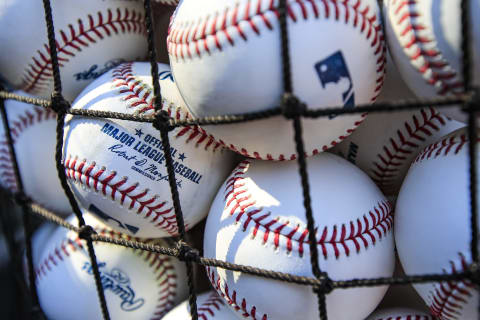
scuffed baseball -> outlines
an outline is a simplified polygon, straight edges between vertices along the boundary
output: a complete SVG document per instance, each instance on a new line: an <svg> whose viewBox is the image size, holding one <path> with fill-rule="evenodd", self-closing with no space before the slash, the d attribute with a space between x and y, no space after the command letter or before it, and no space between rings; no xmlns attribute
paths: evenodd
<svg viewBox="0 0 480 320"><path fill-rule="evenodd" d="M179 89L193 115L197 117L238 114L266 110L280 105L283 91L282 62L278 8L279 1L261 0L216 0L206 3L196 0L182 0L172 18L167 41L172 70ZM385 49L377 2L373 0L322 1L288 0L288 27L293 87L296 95L313 110L339 106L349 109L358 104L374 102L380 92L384 78ZM281 115L270 119L232 125L208 126L207 130L227 147L247 157L269 160L287 160L296 158L293 126ZM308 156L322 152L345 138L362 122L364 115L355 115L302 119L305 151Z"/></svg>
<svg viewBox="0 0 480 320"><path fill-rule="evenodd" d="M404 308L392 308L390 309L385 309L377 311L370 315L366 320L434 320L436 319L432 316L423 312L416 310Z"/></svg>
<svg viewBox="0 0 480 320"><path fill-rule="evenodd" d="M468 136L465 129L460 129L425 148L413 162L403 183L397 200L395 216L395 238L399 257L406 274L414 275L427 274L448 274L457 273L467 269L472 260L469 247L471 239L468 156ZM477 319L478 293L469 280L464 281L436 282L413 285L434 315L440 319Z"/></svg>
<svg viewBox="0 0 480 320"><path fill-rule="evenodd" d="M384 1L385 11L385 28L387 35L387 39L391 54L400 72L408 86L418 97L427 98L452 97L463 92L462 57L461 46L462 33L461 28L461 0L416 0L407 2L400 0L390 0ZM480 14L480 1L474 0L469 2L468 10L471 17L471 26L472 36L471 40L472 74L474 83L478 85L480 80L480 30L477 18ZM448 116L460 121L466 122L467 116L457 107L441 110Z"/></svg>
<svg viewBox="0 0 480 320"><path fill-rule="evenodd" d="M112 319L153 319L161 316L187 296L185 265L172 257L100 242L95 242L94 247L99 267L101 281L110 315ZM37 289L40 305L48 319L102 319L102 315L93 275L93 270L85 241L78 238L77 232L58 226L43 243L39 251L34 251L34 265ZM84 215L86 223L92 226L98 234L115 238L128 240L133 238L112 231L89 215ZM153 241L149 240L150 243L166 246L166 243L160 240ZM72 225L78 222L73 215L68 220ZM140 241L137 237L132 240Z"/></svg>
<svg viewBox="0 0 480 320"><path fill-rule="evenodd" d="M146 29L142 1L120 0L85 0L81 1L71 0L52 0L51 4L64 98L72 102L84 87L110 69L123 62L142 58L147 55ZM34 0L7 0L0 3L0 42L2 46L0 53L0 69L5 78L15 87L37 96L48 98L53 90L53 73L49 50L43 2Z"/></svg>
<svg viewBox="0 0 480 320"><path fill-rule="evenodd" d="M56 115L51 109L32 105L12 100L5 100L5 108L12 138L14 143L14 150L25 193L35 201L48 209L65 216L71 213L71 207L59 180L55 161L56 139ZM13 160L10 154L4 124L0 121L0 184L14 192L18 190L18 184L16 180ZM21 91L15 91L14 93L23 96L32 97Z"/></svg>
<svg viewBox="0 0 480 320"><path fill-rule="evenodd" d="M152 124L120 120L67 116L65 134L64 165L68 180L77 198L85 210L95 214L116 230L137 237L164 237L178 235L178 230L160 133ZM178 127L169 133L169 137L175 172L175 177L185 224L188 230L205 217L218 188L235 165L234 154L224 148L203 130L196 127ZM153 116L154 112L150 64L137 62L123 64L111 70L87 87L73 105L73 109L111 111L134 115ZM191 118L177 89L168 65L159 64L160 86L163 99L162 108L172 117L180 120Z"/></svg>
<svg viewBox="0 0 480 320"><path fill-rule="evenodd" d="M297 162L293 161L273 162L258 160L245 160L239 164L220 189L212 205L207 219L204 242L204 256L209 258L302 276L312 276L304 205ZM393 273L394 255L392 228L393 218L390 204L367 175L344 159L329 153L324 153L307 159L313 213L316 225L320 268L334 280L344 280L358 278L390 277ZM212 285L238 315L248 315L260 319L297 319L300 314L302 319L318 319L317 299L311 287L276 281L215 267L205 267ZM336 290L326 296L328 319L348 320L362 320L374 310L387 290L386 286ZM344 308L352 303L356 308Z"/></svg>
<svg viewBox="0 0 480 320"><path fill-rule="evenodd" d="M227 306L226 302L214 291L210 291L197 295L197 307L198 319L207 320L234 320L238 319L234 312L231 311ZM192 319L190 311L190 307L188 299L187 299L172 310L163 317L162 320L190 320Z"/></svg>

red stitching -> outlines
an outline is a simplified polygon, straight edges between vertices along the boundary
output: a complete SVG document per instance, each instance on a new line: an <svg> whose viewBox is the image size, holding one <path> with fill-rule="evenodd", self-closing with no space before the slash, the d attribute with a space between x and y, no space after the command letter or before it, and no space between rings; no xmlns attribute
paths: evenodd
<svg viewBox="0 0 480 320"><path fill-rule="evenodd" d="M104 196L108 196L114 201L131 210L137 205L136 214L141 215L149 222L173 236L177 235L178 230L174 211L172 206L167 206L167 201L160 201L158 195L152 195L148 189L140 191L139 183L127 184L128 177L117 177L117 172L113 171L107 174L107 169L104 167L99 168L94 161L88 164L86 159L80 161L77 156L73 157L69 155L64 163L65 172L68 179L81 184L97 192L101 192ZM127 198L131 203L126 203Z"/></svg>
<svg viewBox="0 0 480 320"><path fill-rule="evenodd" d="M210 54L214 48L209 46L208 37L213 37L214 47L221 51L225 45L235 46L236 39L232 38L229 30L234 29L244 41L247 41L246 30L247 26L253 30L257 35L261 34L261 24L269 30L273 30L272 17L278 18L277 0L247 0L244 10L240 11L241 6L237 5L233 8L226 8L222 14L216 13L214 17L208 16L195 22L182 21L171 24L167 41L168 53L178 59L191 59L195 56L200 57L206 53ZM373 102L377 99L383 85L386 61L386 50L382 29L375 15L370 15L370 7L360 10L361 0L298 0L288 2L288 17L295 22L301 19L306 20L313 18L317 19L321 16L352 24L355 28L359 28L374 49L376 58L377 74L375 93L371 100ZM296 159L296 154L287 155L281 154L275 158L270 154L262 155L257 151L250 151L219 140L222 145L249 158L284 161ZM362 114L362 120L356 122L353 128L349 128L335 140L317 149L312 150L311 154L306 152L306 156L315 155L334 146L346 138L362 122L366 114ZM228 41L221 43L219 35L224 35ZM301 16L296 15L296 7L300 8ZM343 6L346 10L340 10L339 6ZM340 12L345 12L344 16L340 17ZM194 46L194 53L190 49Z"/></svg>
<svg viewBox="0 0 480 320"><path fill-rule="evenodd" d="M219 139L219 144L244 156L248 158L252 158L262 160L272 160L279 161L292 160L296 160L297 156L296 154L291 154L289 157L283 154L279 154L276 158L270 154L262 155L257 151L252 151L250 152L244 148L240 148L232 144L226 144L223 140ZM305 152L305 157L316 155L333 147L345 139L366 119L367 113L363 113L360 120L356 121L353 128L346 129L345 133L339 136L338 140L334 140L329 143L331 144L323 145L320 149L316 148L309 152Z"/></svg>
<svg viewBox="0 0 480 320"><path fill-rule="evenodd" d="M217 293L213 292L211 292L208 297L202 304L198 305L198 318L204 320L208 320L210 316L211 317L214 318L217 311L220 311L221 308L225 306L225 304L224 299L223 301L221 297L219 297Z"/></svg>
<svg viewBox="0 0 480 320"><path fill-rule="evenodd" d="M124 95L124 100L128 105L129 108L133 108L136 114L148 114L153 113L154 107L153 94L150 84L145 83L139 78L134 75L133 70L133 62L129 62L116 67L113 71L114 83L119 92ZM205 151L211 147L212 151L216 151L222 145L214 139L214 137L198 126L186 126L175 132L177 138L184 137L186 143L195 142L197 147L203 144ZM167 111L169 116L179 120L183 120L192 118L191 114L185 109L185 106L180 106L176 105L172 102L162 98L162 109Z"/></svg>
<svg viewBox="0 0 480 320"><path fill-rule="evenodd" d="M32 110L27 110L23 113L16 116L16 118L9 120L10 131L14 145L21 136L23 132L27 129L44 121L56 119L56 114L49 109L36 106L32 106ZM0 143L0 180L4 186L14 191L17 191L17 183L10 153L7 141L5 134L3 134Z"/></svg>
<svg viewBox="0 0 480 320"><path fill-rule="evenodd" d="M374 167L371 171L374 176L373 180L383 188L391 187L394 182L400 167L404 166L410 155L415 152L426 139L427 137L432 136L434 132L439 131L441 127L446 124L447 119L432 107L420 110L421 116L421 120L414 114L410 121L405 121L403 127L397 130L396 134L390 138L387 144L383 146L383 152L377 154L377 161L372 162Z"/></svg>
<svg viewBox="0 0 480 320"><path fill-rule="evenodd" d="M279 247L280 237L285 237L287 252L291 253L295 247L301 257L304 253L304 245L308 248L308 229L299 225L292 227L289 221L283 222L271 218L271 212L266 212L261 208L252 208L255 204L254 197L248 191L244 177L250 165L250 160L245 160L240 163L226 182L225 193L225 208L237 222L242 222L243 231L247 230L248 226L253 225L252 238L256 237L259 230L264 230L263 243L273 239L275 250ZM393 225L392 205L387 201L380 202L362 217L348 223L329 227L325 226L320 232L318 243L321 253L326 260L328 256L328 247L333 248L335 257L338 258L342 253L349 257L353 246L357 254L362 248L368 249L370 240L373 245L390 231Z"/></svg>
<svg viewBox="0 0 480 320"><path fill-rule="evenodd" d="M174 266L170 262L170 257L157 254L139 249L129 249L125 250L131 250L145 260L156 276L158 288L158 302L152 315L151 320L160 320L166 312L167 312L174 306L177 287L177 277ZM78 250L86 250L77 234L73 240L69 238L63 239L61 243L42 261L35 267L35 278L36 282L40 281L52 271L53 267L58 265L70 257L72 253ZM103 228L95 228L98 234L105 236L109 236L116 239L123 239L144 242L150 242L153 240L143 240L126 235ZM166 280L159 281L164 275Z"/></svg>
<svg viewBox="0 0 480 320"><path fill-rule="evenodd" d="M456 282L442 282L433 284L434 288L430 293L430 310L432 314L440 319L445 320L462 319L461 311L464 304L468 303L468 299L472 296L471 290L474 290L474 284L467 280ZM453 274L458 273L459 268L463 271L468 270L468 264L465 257L461 252L459 255L460 259L458 264L453 261L449 261L450 267L450 273L443 269L443 272Z"/></svg>
<svg viewBox="0 0 480 320"><path fill-rule="evenodd" d="M430 145L423 150L416 158L412 163L418 163L428 159L435 158L442 156L446 156L452 153L457 154L467 145L468 141L468 137L464 133L459 132L449 137L445 138L438 142ZM477 138L477 143L480 142L480 138Z"/></svg>
<svg viewBox="0 0 480 320"><path fill-rule="evenodd" d="M115 15L110 8L105 12L97 11L97 23L90 13L87 20L78 19L76 25L68 24L68 30L59 30L56 35L57 43L56 43L60 68L71 60L76 54L90 45L96 44L97 40L94 39L93 35L101 39L112 36L112 34L129 33L145 34L144 18L142 14L130 9L125 8L124 13L117 7ZM45 43L37 52L24 72L22 87L26 92L38 93L41 90L46 88L53 81L53 70L51 65L49 45Z"/></svg>
<svg viewBox="0 0 480 320"><path fill-rule="evenodd" d="M415 52L409 56L410 60L414 61L420 58L424 58L425 62L420 68L414 67L420 73L421 73L426 83L433 86L438 85L437 92L440 95L445 95L449 93L458 94L463 91L463 82L458 78L457 73L449 64L440 51L436 48L424 48L425 44L435 43L435 39L430 35L427 27L422 23L417 21L421 18L421 10L416 10L417 0L392 0L393 11L396 20L393 22L400 26L404 21L408 21L405 27L396 34L407 44L403 45L404 49L416 48ZM403 53L407 54L405 49Z"/></svg>
<svg viewBox="0 0 480 320"><path fill-rule="evenodd" d="M253 305L249 306L246 299L237 297L237 291L235 290L230 291L228 284L222 281L220 277L216 278L216 273L214 269L209 266L206 266L207 275L212 285L219 295L223 297L231 307L238 311L242 312L242 318L250 318L254 320L259 319L263 320L267 320L268 318L267 314L262 314L261 318L257 318L256 310L256 306ZM239 303L236 302L238 298Z"/></svg>

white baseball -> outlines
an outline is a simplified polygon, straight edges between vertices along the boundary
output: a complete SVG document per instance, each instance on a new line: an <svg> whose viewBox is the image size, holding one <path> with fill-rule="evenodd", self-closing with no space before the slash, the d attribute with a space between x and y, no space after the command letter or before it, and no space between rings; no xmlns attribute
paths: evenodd
<svg viewBox="0 0 480 320"><path fill-rule="evenodd" d="M207 219L204 243L204 256L210 258L303 276L312 276L305 213L297 163L293 161L273 162L258 160L245 160L239 164L221 188L214 201ZM390 204L367 175L344 159L328 153L324 153L307 159L313 212L318 232L316 236L320 267L334 280L344 280L356 278L390 277L393 273L394 263L394 248L392 230L393 218ZM302 319L318 319L317 299L310 287L275 281L214 267L206 267L209 279L216 290L239 315L248 315L256 319L297 319L300 314ZM387 290L386 285L372 288L359 288L334 291L327 296L328 319L345 320L363 319L374 310ZM354 303L356 308L344 308Z"/></svg>
<svg viewBox="0 0 480 320"><path fill-rule="evenodd" d="M208 1L182 0L173 16L167 41L172 70L180 91L193 115L199 117L260 111L279 106L282 94L282 69L280 36L278 14L278 0L214 0ZM333 0L329 1L313 0L288 0L288 26L293 86L298 97L312 109L339 106L352 109L356 104L373 102L378 95L383 83L385 59L384 41L380 23L378 4L373 0ZM207 130L229 148L245 156L259 159L276 160L295 159L296 155L292 124L281 116L264 120L232 125L208 126ZM306 154L311 155L324 151L348 136L362 122L364 115L350 115L331 118L303 119L303 128Z"/></svg>
<svg viewBox="0 0 480 320"><path fill-rule="evenodd" d="M6 100L5 105L17 161L25 192L35 201L49 209L66 216L71 213L71 208L67 198L61 186L56 167L55 159L56 123L56 114L49 109L11 100ZM14 172L14 167L8 146L5 128L0 121L0 184L5 187L17 192L18 188ZM30 96L20 90L13 93L25 96Z"/></svg>
<svg viewBox="0 0 480 320"><path fill-rule="evenodd" d="M427 274L448 274L458 272L466 268L471 261L469 246L470 242L470 216L468 154L468 140L465 129L460 129L424 149L413 162L402 186L397 200L395 218L395 237L399 257L406 274L414 275ZM473 319L477 317L478 294L469 281L452 282L413 284L416 290L424 300L434 315L440 319Z"/></svg>
<svg viewBox="0 0 480 320"><path fill-rule="evenodd" d="M227 306L226 302L214 291L210 291L197 295L197 307L198 319L205 320L238 320L237 316ZM190 307L189 302L187 299L165 315L161 320L191 320Z"/></svg>
<svg viewBox="0 0 480 320"><path fill-rule="evenodd" d="M434 317L423 312L411 309L403 308L393 308L387 309L377 311L370 315L366 320L435 320Z"/></svg>
<svg viewBox="0 0 480 320"><path fill-rule="evenodd" d="M171 257L140 250L98 242L94 246L107 305L112 319L158 319L187 296L186 273L183 263ZM41 250L34 253L35 257L34 264L39 302L48 319L101 319L102 316L86 242L78 238L77 233L59 226L45 241ZM94 227L98 234L109 236L118 239L132 239L131 237L112 231L89 215L84 215L86 223ZM76 225L76 219L73 214L67 221ZM155 243L166 247L166 242L157 239ZM132 240L139 241L138 237Z"/></svg>
<svg viewBox="0 0 480 320"><path fill-rule="evenodd" d="M371 113L364 122L355 132L338 145L331 149L331 152L342 156L366 172L386 195L397 195L403 180L411 163L422 149L447 134L464 126L463 123L447 118L435 109L431 107L412 111L408 111L381 113Z"/></svg>
<svg viewBox="0 0 480 320"><path fill-rule="evenodd" d="M393 58L399 70L409 87L417 96L425 98L434 98L446 96L453 96L462 92L463 88L461 41L461 0L415 0L406 2L401 0L389 0L384 2L385 8L385 21L388 44ZM480 14L480 0L471 0L469 10L472 23L472 72L476 85L480 80L480 30L478 26L477 18ZM441 109L449 116L461 121L466 121L466 115L457 108Z"/></svg>
<svg viewBox="0 0 480 320"><path fill-rule="evenodd" d="M140 237L163 237L176 235L178 231L165 162L165 157L159 131L150 124L110 119L74 117L70 116L66 119L64 158L64 165L68 179L75 194L85 209L101 217L113 228L119 231ZM206 216L210 205L219 187L234 166L233 153L225 149L203 130L197 127L179 127L169 134L176 175L176 182L187 230ZM152 81L149 63L126 63L113 69L95 81L85 89L73 105L74 109L114 111L129 114L153 115L153 93L151 89ZM168 65L159 64L160 84L163 97L163 107L173 118L184 119L190 117L179 94L170 72Z"/></svg>
<svg viewBox="0 0 480 320"><path fill-rule="evenodd" d="M122 62L142 58L147 54L147 47L143 5L141 1L121 0L84 0L80 2L75 0L53 0L51 3L64 97L72 102L83 88L106 71ZM49 97L53 89L53 73L49 50L43 3L35 0L7 0L0 3L0 40L2 47L0 54L0 69L5 78L16 87L37 96Z"/></svg>

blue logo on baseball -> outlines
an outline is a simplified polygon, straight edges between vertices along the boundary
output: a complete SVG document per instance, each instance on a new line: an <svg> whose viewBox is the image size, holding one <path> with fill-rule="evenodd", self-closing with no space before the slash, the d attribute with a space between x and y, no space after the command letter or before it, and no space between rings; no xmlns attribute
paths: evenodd
<svg viewBox="0 0 480 320"><path fill-rule="evenodd" d="M352 80L345 60L342 52L338 51L315 64L315 70L316 70L323 88L326 88L327 84L338 84L345 83L345 89L342 93L342 98L344 109L349 109L354 108L355 104ZM335 117L334 115L328 117L331 119Z"/></svg>
<svg viewBox="0 0 480 320"><path fill-rule="evenodd" d="M131 283L127 274L118 268L114 268L110 270L106 270L106 263L100 261L98 264L102 286L105 291L110 291L119 297L121 301L120 308L124 311L133 311L142 307L146 300L142 298L136 298L135 290L131 287ZM89 262L85 262L81 270L85 270L88 274L93 275L93 270L91 265Z"/></svg>

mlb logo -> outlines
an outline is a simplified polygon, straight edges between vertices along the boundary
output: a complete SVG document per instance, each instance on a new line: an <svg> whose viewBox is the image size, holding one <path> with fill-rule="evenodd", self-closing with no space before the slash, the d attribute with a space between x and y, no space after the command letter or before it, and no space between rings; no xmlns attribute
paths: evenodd
<svg viewBox="0 0 480 320"><path fill-rule="evenodd" d="M343 108L348 109L354 108L355 104L353 86L352 80L342 52L338 51L315 64L315 69L319 77L322 87L325 89L328 84L332 85L342 85L344 89L342 93ZM330 115L330 119L337 117L334 115Z"/></svg>
<svg viewBox="0 0 480 320"><path fill-rule="evenodd" d="M138 232L139 228L138 227L127 224L122 223L121 221L115 218L108 215L92 204L90 204L89 209L88 207L89 212L95 215L99 218L105 221L107 224L109 220L114 221L117 223L120 228L130 231L134 235Z"/></svg>

